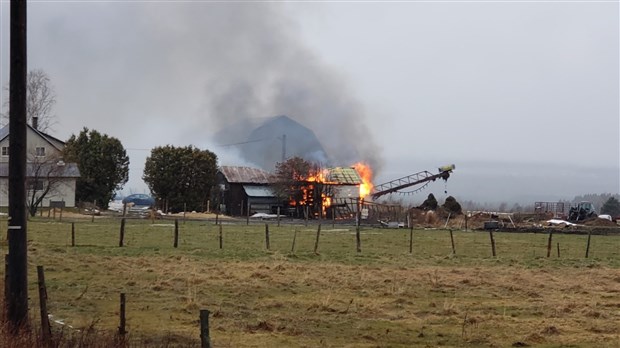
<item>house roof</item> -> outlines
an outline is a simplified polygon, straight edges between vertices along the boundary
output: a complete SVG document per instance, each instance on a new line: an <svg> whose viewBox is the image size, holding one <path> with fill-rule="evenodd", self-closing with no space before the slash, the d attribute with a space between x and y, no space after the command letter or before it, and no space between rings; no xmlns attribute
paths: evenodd
<svg viewBox="0 0 620 348"><path fill-rule="evenodd" d="M230 183L253 184L269 184L272 180L272 174L268 172L261 169L249 167L231 166L222 166L219 170L224 176L226 180Z"/></svg>
<svg viewBox="0 0 620 348"><path fill-rule="evenodd" d="M354 168L346 167L336 167L332 168L327 168L328 173L326 178L329 183L337 184L342 185L358 185L362 183L362 181L358 173Z"/></svg>
<svg viewBox="0 0 620 348"><path fill-rule="evenodd" d="M37 129L33 128L30 124L27 124L27 127L37 134L51 145L61 151L62 149L63 148L58 148L54 142L56 142L61 143L64 147L65 142L62 141L52 136L42 132ZM0 141L4 140L5 138L9 136L9 128L10 130L9 124L6 125L0 129Z"/></svg>
<svg viewBox="0 0 620 348"><path fill-rule="evenodd" d="M247 185L243 185L243 187L246 193L249 197L275 197L275 195L273 191L267 186L249 185L245 184Z"/></svg>
<svg viewBox="0 0 620 348"><path fill-rule="evenodd" d="M51 174L52 173L51 177L60 178L80 178L80 173L78 167L76 163L66 163L63 165L59 166L55 164L43 164L27 163L26 172L26 177L32 177L36 176L34 171L38 168L43 169L42 172L47 172L49 171L43 167L47 167L54 166L50 170ZM0 163L0 177L8 177L9 167L8 162ZM41 175L42 178L45 175Z"/></svg>

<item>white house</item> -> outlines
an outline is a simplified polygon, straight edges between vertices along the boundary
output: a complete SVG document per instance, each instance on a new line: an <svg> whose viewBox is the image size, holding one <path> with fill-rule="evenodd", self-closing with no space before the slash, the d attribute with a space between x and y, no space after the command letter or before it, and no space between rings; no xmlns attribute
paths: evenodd
<svg viewBox="0 0 620 348"><path fill-rule="evenodd" d="M34 118L33 125L27 125L27 194L28 205L33 197L37 198L45 195L39 206L48 207L52 204L60 206L75 207L76 182L80 175L77 163L65 163L62 158L62 153L65 143L60 140L38 130L36 118ZM9 124L0 129L0 206L4 207L8 206L9 138Z"/></svg>

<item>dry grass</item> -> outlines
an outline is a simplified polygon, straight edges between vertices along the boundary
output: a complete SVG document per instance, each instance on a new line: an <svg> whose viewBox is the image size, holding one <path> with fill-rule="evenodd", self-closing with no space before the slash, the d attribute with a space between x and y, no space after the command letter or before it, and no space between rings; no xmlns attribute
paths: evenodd
<svg viewBox="0 0 620 348"><path fill-rule="evenodd" d="M263 226L227 226L224 251L217 248L214 227L189 223L182 231L181 248L173 250L169 231L161 232L162 226L141 225L145 231L128 228L126 248L115 247L116 225L108 226L110 232L79 226L78 247L67 246L65 226L31 223L30 265L32 308L36 308L35 265L45 265L50 314L81 332L96 328L111 337L118 323L119 292L127 293L127 328L134 346L199 346L199 309L211 310L211 336L214 347L315 347L388 347L435 346L472 347L539 346L619 347L620 341L620 272L618 266L619 238L600 236L593 245L594 260L584 260L581 255L584 236L553 236L564 245L563 259L545 259L545 235L496 235L500 257L495 259L488 256L487 234L456 233L457 255L452 257L445 234L435 231L416 231L416 254L408 255L407 231L365 230L362 255L355 253L350 231L324 229L318 256L312 253L314 228L298 226L297 254L289 254L292 226L272 229L272 251L263 250Z"/></svg>

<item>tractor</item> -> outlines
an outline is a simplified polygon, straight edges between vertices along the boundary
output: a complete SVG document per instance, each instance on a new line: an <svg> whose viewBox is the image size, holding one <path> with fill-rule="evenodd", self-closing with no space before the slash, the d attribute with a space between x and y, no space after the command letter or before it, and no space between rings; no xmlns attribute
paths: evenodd
<svg viewBox="0 0 620 348"><path fill-rule="evenodd" d="M568 220L572 222L582 221L594 217L598 217L595 211L594 206L591 202L583 201L574 206L571 207L568 214Z"/></svg>

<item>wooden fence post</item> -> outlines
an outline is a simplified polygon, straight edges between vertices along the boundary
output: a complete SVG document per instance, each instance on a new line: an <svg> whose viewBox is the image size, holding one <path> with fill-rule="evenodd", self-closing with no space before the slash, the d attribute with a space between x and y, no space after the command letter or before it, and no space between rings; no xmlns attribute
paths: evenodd
<svg viewBox="0 0 620 348"><path fill-rule="evenodd" d="M210 312L209 311L205 309L206 310L200 310L200 332L201 344L201 348L211 348L210 336L209 329L209 316Z"/></svg>
<svg viewBox="0 0 620 348"><path fill-rule="evenodd" d="M41 329L42 339L46 347L47 346L51 346L51 331L47 308L47 294L43 266L37 266L38 283L39 297L40 310L41 322Z"/></svg>
<svg viewBox="0 0 620 348"><path fill-rule="evenodd" d="M266 222L265 227L265 241L266 249L269 250L270 250L270 245L269 230L269 226Z"/></svg>
<svg viewBox="0 0 620 348"><path fill-rule="evenodd" d="M305 226L308 226L309 212L309 207L306 203L305 208Z"/></svg>
<svg viewBox="0 0 620 348"><path fill-rule="evenodd" d="M557 246L557 257L560 258L560 244L558 241Z"/></svg>
<svg viewBox="0 0 620 348"><path fill-rule="evenodd" d="M295 227L294 232L294 233L291 249L291 253L293 253L294 255L296 240L297 230Z"/></svg>
<svg viewBox="0 0 620 348"><path fill-rule="evenodd" d="M360 230L360 226L357 226L356 229L356 250L359 254L361 251L361 239Z"/></svg>
<svg viewBox="0 0 620 348"><path fill-rule="evenodd" d="M446 220L444 227L444 229L448 227L447 226L449 222L451 216L451 212L450 212Z"/></svg>
<svg viewBox="0 0 620 348"><path fill-rule="evenodd" d="M175 219L174 230L174 242L173 244L174 248L177 248L178 246L179 228L178 230L178 219Z"/></svg>
<svg viewBox="0 0 620 348"><path fill-rule="evenodd" d="M450 237L451 241L452 253L454 255L456 254L455 245L453 234L453 233L452 229L449 229Z"/></svg>
<svg viewBox="0 0 620 348"><path fill-rule="evenodd" d="M125 219L124 216L121 220L120 232L119 243L119 247L123 247L124 242L125 228Z"/></svg>
<svg viewBox="0 0 620 348"><path fill-rule="evenodd" d="M75 224L73 221L71 224L71 246L74 247L75 247Z"/></svg>
<svg viewBox="0 0 620 348"><path fill-rule="evenodd" d="M250 215L250 210L251 206L249 200L249 198L247 204L246 221L246 225L249 225Z"/></svg>
<svg viewBox="0 0 620 348"><path fill-rule="evenodd" d="M361 215L361 208L360 201L358 198L357 202L356 223L356 250L359 254L361 251L361 237L360 233Z"/></svg>
<svg viewBox="0 0 620 348"><path fill-rule="evenodd" d="M588 234L587 242L587 246L585 256L585 258L588 258L589 256L590 245L591 239L591 231L589 231Z"/></svg>
<svg viewBox="0 0 620 348"><path fill-rule="evenodd" d="M5 253L5 271L4 282L5 286L4 291L5 291L4 295L7 299L10 295L10 291L9 287L10 281L10 274L9 259L9 255Z"/></svg>
<svg viewBox="0 0 620 348"><path fill-rule="evenodd" d="M412 223L410 227L409 244L409 253L412 254L413 250L413 225Z"/></svg>
<svg viewBox="0 0 620 348"><path fill-rule="evenodd" d="M495 257L496 257L496 249L495 242L492 229L489 232L491 244L492 250L492 256Z"/></svg>
<svg viewBox="0 0 620 348"><path fill-rule="evenodd" d="M218 225L219 215L219 210L216 211L215 225Z"/></svg>
<svg viewBox="0 0 620 348"><path fill-rule="evenodd" d="M317 254L318 249L319 241L321 230L321 224L319 223L317 230L315 242L314 249L314 253Z"/></svg>
<svg viewBox="0 0 620 348"><path fill-rule="evenodd" d="M280 227L280 208L278 205L277 210L277 226Z"/></svg>
<svg viewBox="0 0 620 348"><path fill-rule="evenodd" d="M125 293L121 293L120 296L120 310L119 314L120 318L120 323L118 329L118 333L122 340L123 339L124 339L125 334L127 333L126 328L126 317L125 313L126 305L126 300Z"/></svg>
<svg viewBox="0 0 620 348"><path fill-rule="evenodd" d="M553 232L551 229L549 232L547 247L547 258L549 258L551 253L552 243Z"/></svg>
<svg viewBox="0 0 620 348"><path fill-rule="evenodd" d="M223 233L222 226L220 223L219 228L219 249L223 249Z"/></svg>

